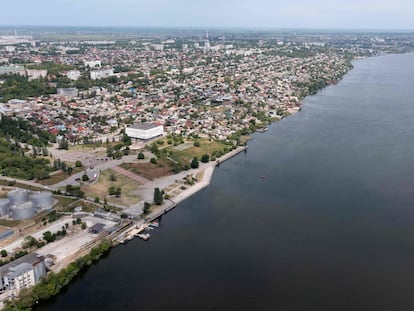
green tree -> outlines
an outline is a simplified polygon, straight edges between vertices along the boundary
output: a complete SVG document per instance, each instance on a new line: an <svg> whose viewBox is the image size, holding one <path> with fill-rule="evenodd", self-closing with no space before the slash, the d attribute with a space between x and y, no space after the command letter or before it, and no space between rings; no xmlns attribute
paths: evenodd
<svg viewBox="0 0 414 311"><path fill-rule="evenodd" d="M1 250L0 255L1 253L1 257L7 257L8 254L6 250L2 249L4 250Z"/></svg>
<svg viewBox="0 0 414 311"><path fill-rule="evenodd" d="M191 162L190 167L194 169L199 167L199 162L197 157L194 157L192 161Z"/></svg>
<svg viewBox="0 0 414 311"><path fill-rule="evenodd" d="M206 163L208 163L210 159L209 155L208 154L204 154L201 159L201 162Z"/></svg>
<svg viewBox="0 0 414 311"><path fill-rule="evenodd" d="M144 154L141 152L139 152L137 158L137 159L141 160L145 158Z"/></svg>
<svg viewBox="0 0 414 311"><path fill-rule="evenodd" d="M144 214L149 214L151 210L151 204L147 202L144 202L144 206L143 210Z"/></svg>
<svg viewBox="0 0 414 311"><path fill-rule="evenodd" d="M56 237L56 236L49 231L47 231L43 233L43 239L49 243L50 243L54 241L55 241Z"/></svg>
<svg viewBox="0 0 414 311"><path fill-rule="evenodd" d="M89 179L88 175L87 174L83 174L82 177L82 181L88 181Z"/></svg>
<svg viewBox="0 0 414 311"><path fill-rule="evenodd" d="M157 186L154 190L154 203L157 205L161 205L163 202L163 193Z"/></svg>

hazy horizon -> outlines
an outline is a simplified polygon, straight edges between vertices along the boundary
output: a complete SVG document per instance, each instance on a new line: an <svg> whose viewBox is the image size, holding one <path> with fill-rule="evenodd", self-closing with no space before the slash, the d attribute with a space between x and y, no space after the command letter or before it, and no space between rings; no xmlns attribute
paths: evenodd
<svg viewBox="0 0 414 311"><path fill-rule="evenodd" d="M142 1L126 0L41 0L37 1L27 0L2 4L2 11L5 13L0 22L0 26L11 27L24 26L87 27L168 28L234 28L283 29L372 30L405 31L414 30L414 4L405 0L386 1L382 0L368 0L364 1L350 0L346 2L333 0L315 0L311 1L301 0L259 0L255 1L239 0L202 0L198 1L182 0L171 1L165 0Z"/></svg>

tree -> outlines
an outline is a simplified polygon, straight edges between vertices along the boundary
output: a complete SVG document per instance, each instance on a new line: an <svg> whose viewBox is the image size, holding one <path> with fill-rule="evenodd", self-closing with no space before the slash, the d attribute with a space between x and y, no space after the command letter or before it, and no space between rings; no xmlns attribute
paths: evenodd
<svg viewBox="0 0 414 311"><path fill-rule="evenodd" d="M112 186L108 188L108 192L110 196L115 195L116 190L114 186Z"/></svg>
<svg viewBox="0 0 414 311"><path fill-rule="evenodd" d="M115 174L112 173L110 176L110 181L116 181L117 180Z"/></svg>
<svg viewBox="0 0 414 311"><path fill-rule="evenodd" d="M116 197L120 197L121 195L121 187L120 189L119 187L115 189L114 193Z"/></svg>
<svg viewBox="0 0 414 311"><path fill-rule="evenodd" d="M153 158L150 159L150 162L153 164L157 164L157 159L153 157Z"/></svg>
<svg viewBox="0 0 414 311"><path fill-rule="evenodd" d="M197 157L194 157L192 161L191 162L190 167L194 169L199 167L199 162Z"/></svg>
<svg viewBox="0 0 414 311"><path fill-rule="evenodd" d="M196 141L193 143L194 147L200 147L200 142L198 141Z"/></svg>
<svg viewBox="0 0 414 311"><path fill-rule="evenodd" d="M0 255L1 253L1 257L7 257L8 254L6 250L2 249L4 250L1 250Z"/></svg>
<svg viewBox="0 0 414 311"><path fill-rule="evenodd" d="M137 159L141 160L145 158L144 154L141 152L139 153L138 154Z"/></svg>
<svg viewBox="0 0 414 311"><path fill-rule="evenodd" d="M149 214L151 210L151 204L147 202L144 202L144 208L143 210L144 214Z"/></svg>
<svg viewBox="0 0 414 311"><path fill-rule="evenodd" d="M84 222L82 222L81 227L82 230L86 229L87 227L86 223Z"/></svg>
<svg viewBox="0 0 414 311"><path fill-rule="evenodd" d="M201 159L201 162L206 163L208 163L210 159L209 155L208 154L204 154Z"/></svg>
<svg viewBox="0 0 414 311"><path fill-rule="evenodd" d="M51 233L50 231L47 231L43 233L43 239L49 243L53 242L54 240L55 242L56 236Z"/></svg>
<svg viewBox="0 0 414 311"><path fill-rule="evenodd" d="M157 205L161 205L163 202L163 193L157 186L154 190L154 203Z"/></svg>
<svg viewBox="0 0 414 311"><path fill-rule="evenodd" d="M63 138L59 141L58 148L59 149L63 149L68 150L69 148L69 142L64 138Z"/></svg>
<svg viewBox="0 0 414 311"><path fill-rule="evenodd" d="M78 160L75 162L75 167L82 167L82 162Z"/></svg>
<svg viewBox="0 0 414 311"><path fill-rule="evenodd" d="M95 203L99 203L100 202L99 197L95 197L94 201Z"/></svg>
<svg viewBox="0 0 414 311"><path fill-rule="evenodd" d="M87 174L83 174L82 177L82 181L88 181L89 179L88 175Z"/></svg>

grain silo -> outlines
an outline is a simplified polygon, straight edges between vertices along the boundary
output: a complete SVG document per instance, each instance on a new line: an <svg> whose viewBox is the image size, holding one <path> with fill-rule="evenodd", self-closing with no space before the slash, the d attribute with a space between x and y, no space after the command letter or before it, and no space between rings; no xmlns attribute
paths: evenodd
<svg viewBox="0 0 414 311"><path fill-rule="evenodd" d="M8 199L0 198L0 216L8 215L10 211L9 205L9 201Z"/></svg>
<svg viewBox="0 0 414 311"><path fill-rule="evenodd" d="M17 205L24 203L28 201L29 201L29 193L27 190L16 188L16 189L9 192L8 192L7 196L10 202L10 206Z"/></svg>
<svg viewBox="0 0 414 311"><path fill-rule="evenodd" d="M35 208L39 210L48 210L52 208L53 204L53 200L52 193L48 191L43 191L41 192L36 192L31 195L30 198L33 203Z"/></svg>
<svg viewBox="0 0 414 311"><path fill-rule="evenodd" d="M12 220L13 219L15 220L19 220L28 219L34 217L36 213L36 210L32 202L30 201L21 204L10 206Z"/></svg>

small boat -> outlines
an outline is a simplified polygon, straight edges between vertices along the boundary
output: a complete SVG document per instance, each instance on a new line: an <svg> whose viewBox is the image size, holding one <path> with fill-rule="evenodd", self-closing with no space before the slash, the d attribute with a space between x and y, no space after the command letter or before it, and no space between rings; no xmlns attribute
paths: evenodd
<svg viewBox="0 0 414 311"><path fill-rule="evenodd" d="M152 222L148 225L154 227L156 228L159 227L159 222L155 221Z"/></svg>
<svg viewBox="0 0 414 311"><path fill-rule="evenodd" d="M149 239L150 238L150 234L146 233L148 234L141 234L137 235L139 238L145 241Z"/></svg>

